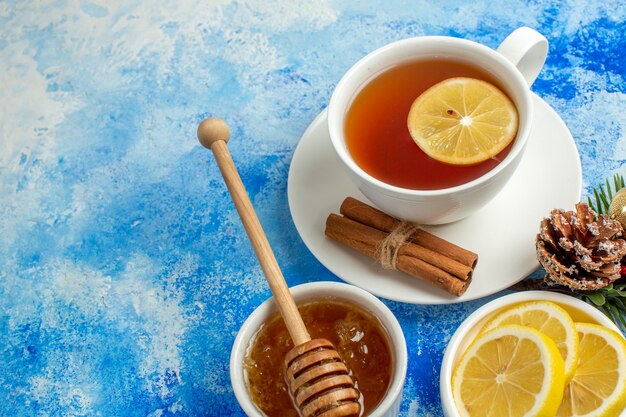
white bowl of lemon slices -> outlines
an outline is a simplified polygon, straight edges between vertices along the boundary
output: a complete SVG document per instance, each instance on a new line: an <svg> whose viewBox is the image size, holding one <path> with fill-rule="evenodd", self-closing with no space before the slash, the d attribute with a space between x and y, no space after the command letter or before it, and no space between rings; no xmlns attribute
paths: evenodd
<svg viewBox="0 0 626 417"><path fill-rule="evenodd" d="M572 296L546 291L527 291L504 296L485 305L469 316L459 327L451 339L444 354L440 376L440 389L443 412L446 417L510 417L566 416L587 417L626 417L626 340L615 324L597 309Z"/></svg>

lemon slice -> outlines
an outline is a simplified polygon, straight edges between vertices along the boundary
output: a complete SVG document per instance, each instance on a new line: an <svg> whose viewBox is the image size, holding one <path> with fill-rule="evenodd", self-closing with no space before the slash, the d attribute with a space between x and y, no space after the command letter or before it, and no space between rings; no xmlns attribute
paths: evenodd
<svg viewBox="0 0 626 417"><path fill-rule="evenodd" d="M599 325L584 323L576 323L576 327L580 339L579 352L579 364L571 382L566 386L562 403L557 413L557 417L618 417L626 408L626 341L617 333Z"/></svg>
<svg viewBox="0 0 626 417"><path fill-rule="evenodd" d="M496 87L487 82L473 78L457 77L445 80L429 88L414 101L408 114L407 125L412 138L427 155L441 162L457 165L472 165L494 157L514 140L518 127L518 116L516 108L508 97Z"/></svg>
<svg viewBox="0 0 626 417"><path fill-rule="evenodd" d="M549 338L535 329L529 327L516 325L505 325L480 335L470 346L464 354L454 371L452 379L452 388L454 400L460 415L464 417L524 417L553 416L561 402L564 384L563 361L555 343Z"/></svg>
<svg viewBox="0 0 626 417"><path fill-rule="evenodd" d="M574 322L566 310L553 302L545 301L530 301L514 306L499 313L484 326L483 331L490 330L498 326L506 324L515 324L532 327L540 331L550 338L555 342L564 361L565 369L565 382L570 381L574 374L578 363L578 348L579 342L577 333Z"/></svg>

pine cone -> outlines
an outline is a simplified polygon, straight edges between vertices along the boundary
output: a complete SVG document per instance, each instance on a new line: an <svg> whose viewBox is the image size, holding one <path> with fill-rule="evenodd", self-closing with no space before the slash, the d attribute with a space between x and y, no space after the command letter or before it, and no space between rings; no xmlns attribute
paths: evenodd
<svg viewBox="0 0 626 417"><path fill-rule="evenodd" d="M563 285L575 290L595 290L606 286L620 278L621 260L626 253L626 241L620 238L624 230L619 222L610 219L605 215L600 215L596 221L596 213L583 203L578 203L575 211L553 210L548 218L544 218L541 223L540 231L536 238L536 248L538 260L547 272L545 280L549 284Z"/></svg>

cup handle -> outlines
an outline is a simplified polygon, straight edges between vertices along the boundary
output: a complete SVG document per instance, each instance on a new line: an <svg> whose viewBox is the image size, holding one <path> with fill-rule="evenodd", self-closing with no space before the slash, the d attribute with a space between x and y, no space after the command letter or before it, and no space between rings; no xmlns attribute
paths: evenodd
<svg viewBox="0 0 626 417"><path fill-rule="evenodd" d="M542 34L528 27L520 27L511 33L500 45L496 50L507 59L514 64L523 76L529 86L533 84L544 64L547 56L548 46L548 41Z"/></svg>

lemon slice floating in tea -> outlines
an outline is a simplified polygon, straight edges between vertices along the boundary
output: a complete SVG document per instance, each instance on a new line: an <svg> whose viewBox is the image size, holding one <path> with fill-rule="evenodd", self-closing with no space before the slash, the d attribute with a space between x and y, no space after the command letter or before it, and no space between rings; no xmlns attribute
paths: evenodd
<svg viewBox="0 0 626 417"><path fill-rule="evenodd" d="M456 165L470 165L482 162L495 156L509 145L515 137L518 129L518 115L515 106L503 92L490 83L476 79L464 77L455 77L439 82L428 89L414 101L408 115L407 123L410 134L419 147L430 157L441 162Z"/></svg>

